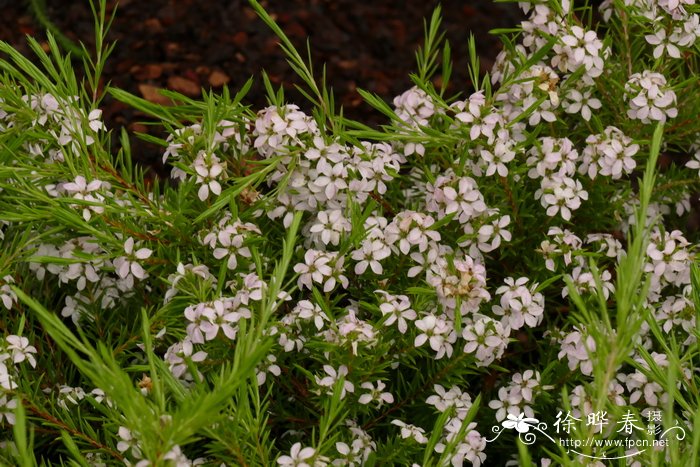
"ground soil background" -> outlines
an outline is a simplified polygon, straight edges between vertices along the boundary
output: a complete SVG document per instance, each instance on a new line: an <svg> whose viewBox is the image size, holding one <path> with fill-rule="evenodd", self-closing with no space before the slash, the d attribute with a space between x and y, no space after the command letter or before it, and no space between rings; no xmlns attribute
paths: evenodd
<svg viewBox="0 0 700 467"><path fill-rule="evenodd" d="M471 88L467 75L469 34L474 34L483 69L488 71L501 47L498 39L488 32L493 29L516 26L522 16L516 5L479 0L268 0L261 2L299 49L303 52L309 39L313 61L318 70L324 63L327 68L327 78L346 116L374 126L386 120L362 101L356 89L361 88L377 94L388 101L411 86L409 75L415 68L415 51L423 43L424 21L438 4L442 5L444 30L453 50L454 68L452 92L468 92ZM275 86L284 85L290 100L305 107L302 97L294 91L294 83L298 83L278 45L278 40L244 0L107 0L108 11L116 13L108 39L117 43L104 71L104 78L115 86L154 101L159 100L158 89L171 89L193 97L199 96L201 88L219 90L225 85L235 92L252 76L257 79L245 101L257 109L267 105L260 72L265 69ZM0 38L29 55L25 34L45 41L44 30L26 0L0 0ZM70 39L92 44L93 22L88 0L45 0L47 17ZM141 124L145 116L107 97L102 106L107 127L116 130L124 126L132 130L154 133L159 131ZM134 159L160 173L161 147L132 140Z"/></svg>

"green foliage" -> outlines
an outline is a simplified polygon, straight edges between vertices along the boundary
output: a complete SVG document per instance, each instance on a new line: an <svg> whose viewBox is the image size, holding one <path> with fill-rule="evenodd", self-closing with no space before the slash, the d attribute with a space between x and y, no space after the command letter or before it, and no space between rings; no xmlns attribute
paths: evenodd
<svg viewBox="0 0 700 467"><path fill-rule="evenodd" d="M82 50L86 81L77 80L63 39L49 31L48 53L31 37L32 60L0 41L0 163L0 462L9 465L448 465L505 463L579 465L592 458L623 466L626 458L644 465L697 465L700 448L700 322L700 268L696 263L697 232L686 228L691 196L697 196L700 143L697 35L682 36L700 11L687 3L675 15L659 6L655 22L643 5L606 1L598 24L590 6L544 1L522 27L500 31L505 49L488 74L480 66L474 36L468 38L470 89L448 96L452 52L440 29L440 7L425 24L425 45L416 52L415 86L390 103L364 90L359 93L388 119L379 129L345 119L321 73L301 54L257 1L250 4L279 38L282 52L303 83L311 115L288 103L263 72L270 107L256 112L244 103L253 78L237 92L205 93L201 101L163 90L174 105L160 106L110 86L105 92L163 125L170 137L137 136L162 146L174 180L148 179L132 154L127 131L109 132L101 124L99 79L110 51L105 1L94 2L96 51ZM654 433L641 429L626 438L612 421L647 418L659 411ZM627 439L648 446L663 438L666 446L633 452L624 444L599 444ZM588 416L609 416L610 426L601 434ZM676 35L659 50L654 38L661 30ZM570 433L559 432L562 414L575 416Z"/></svg>

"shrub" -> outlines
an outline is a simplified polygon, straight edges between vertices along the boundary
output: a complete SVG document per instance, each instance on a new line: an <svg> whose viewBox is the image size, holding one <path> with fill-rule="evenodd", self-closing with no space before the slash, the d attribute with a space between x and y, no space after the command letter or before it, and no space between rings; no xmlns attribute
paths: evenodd
<svg viewBox="0 0 700 467"><path fill-rule="evenodd" d="M450 97L450 49L439 32L440 10L429 20L412 87L389 104L364 91L365 100L387 116L387 124L377 130L343 118L330 92L257 2L250 2L278 36L292 66L304 81L311 112L285 101L264 76L271 105L257 112L243 104L247 86L236 94L206 95L200 102L168 91L175 105L162 107L110 87L108 93L158 120L171 135L161 143L173 180L148 179L132 163L127 133L113 134L101 124L99 77L108 52L104 0L95 5L97 51L85 57L86 77L80 82L50 35L48 53L30 38L39 66L2 42L0 89L0 218L2 222L0 352L0 423L6 429L0 455L7 464L140 465L445 465L515 463L603 465L608 459L635 465L697 465L700 449L698 355L699 271L694 265L698 229L692 229L700 164L698 69L699 11L693 0L606 0L598 9L565 1L519 2L529 18L516 29L501 32L504 48L491 72L482 75L471 38L471 90Z"/></svg>

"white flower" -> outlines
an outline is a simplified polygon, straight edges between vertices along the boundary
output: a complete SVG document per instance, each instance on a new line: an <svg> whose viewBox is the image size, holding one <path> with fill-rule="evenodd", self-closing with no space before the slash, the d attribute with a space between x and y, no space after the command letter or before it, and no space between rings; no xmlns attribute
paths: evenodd
<svg viewBox="0 0 700 467"><path fill-rule="evenodd" d="M498 422L505 420L507 416L511 415L516 416L521 413L524 413L524 408L521 407L523 400L521 396L513 391L508 387L502 387L498 389L498 399L491 400L488 405L492 409L496 410L495 418Z"/></svg>
<svg viewBox="0 0 700 467"><path fill-rule="evenodd" d="M186 145L191 145L195 142L195 138L201 135L202 131L202 126L196 123L182 128L175 129L172 133L167 136L166 141L168 145L163 155L162 161L164 165L171 156L179 161L182 157L178 150Z"/></svg>
<svg viewBox="0 0 700 467"><path fill-rule="evenodd" d="M692 158L684 165L689 168L696 170L700 169L700 145L700 141L694 144L691 148L694 152ZM700 176L700 171L697 175Z"/></svg>
<svg viewBox="0 0 700 467"><path fill-rule="evenodd" d="M540 199L542 206L546 208L547 215L552 217L559 213L564 220L570 220L572 211L578 209L581 205L581 200L588 200L588 192L584 190L581 182L565 175L559 173L546 177L541 180L541 188L535 192L535 199Z"/></svg>
<svg viewBox="0 0 700 467"><path fill-rule="evenodd" d="M357 317L357 310L353 307L347 307L347 314L336 321L337 331L337 335L332 329L325 332L326 341L335 343L340 346L350 346L353 355L358 355L358 348L360 343L366 343L369 348L376 343L376 333L374 327L369 323Z"/></svg>
<svg viewBox="0 0 700 467"><path fill-rule="evenodd" d="M538 104L538 96L530 95L524 98L522 104L524 109L533 109L529 117L528 122L529 126L536 126L543 122L547 122L551 123L557 120L556 114L552 111L558 107L559 103L558 95L552 91L550 93L550 100L546 100Z"/></svg>
<svg viewBox="0 0 700 467"><path fill-rule="evenodd" d="M89 113L88 118L88 125L94 132L98 132L100 130L106 131L106 128L103 122L101 121L102 111L101 109L94 109Z"/></svg>
<svg viewBox="0 0 700 467"><path fill-rule="evenodd" d="M505 164L512 161L515 157L516 153L513 149L514 143L511 139L504 140L499 137L492 149L483 149L479 152L481 157L488 165L486 171L486 176L491 176L497 173L502 177L506 177L508 174L508 169Z"/></svg>
<svg viewBox="0 0 700 467"><path fill-rule="evenodd" d="M36 95L27 96L27 94L21 98L25 101L29 101L31 107L37 114L36 118L33 120L32 124L37 124L44 126L47 122L56 118L60 112L61 105L68 105L64 102L60 103L56 97L48 93L40 96Z"/></svg>
<svg viewBox="0 0 700 467"><path fill-rule="evenodd" d="M295 105L285 105L280 108L271 106L259 111L254 125L253 136L255 137L254 146L263 157L268 158L277 153L282 154L288 153L286 147L294 145L303 134L318 135L318 128L313 118L306 115Z"/></svg>
<svg viewBox="0 0 700 467"><path fill-rule="evenodd" d="M383 316L388 316L384 322L385 327L397 323L398 330L404 335L408 329L407 320L411 321L416 319L417 315L415 311L411 309L411 305L408 297L404 295L395 296L381 290L377 290L374 292L382 295L380 307Z"/></svg>
<svg viewBox="0 0 700 467"><path fill-rule="evenodd" d="M540 386L540 375L539 371L535 371L528 369L522 373L518 372L512 375L511 391L519 395L525 403L530 403L534 402L534 394L533 390L538 389L541 391L547 390L553 388L550 386Z"/></svg>
<svg viewBox="0 0 700 467"><path fill-rule="evenodd" d="M629 101L630 108L627 113L630 118L634 119L638 119L647 124L653 121L659 121L663 122L668 118L675 118L678 113L676 106L676 95L674 91L668 87L666 79L662 74L646 70L641 73L636 73L631 76L625 86L625 99Z"/></svg>
<svg viewBox="0 0 700 467"><path fill-rule="evenodd" d="M461 307L458 311L465 316L475 312L483 301L490 299L490 295L486 288L486 269L480 262L476 261L471 256L465 255L460 259L451 259L439 256L426 273L426 282L436 289L439 303L450 311L454 311L457 306L457 299L460 299Z"/></svg>
<svg viewBox="0 0 700 467"><path fill-rule="evenodd" d="M242 278L242 284L235 280L231 281L226 284L231 290L237 291L236 295L244 305L249 305L250 300L257 301L263 300L262 299L264 291L267 290L267 284L259 278L259 276L255 273L240 273L238 277Z"/></svg>
<svg viewBox="0 0 700 467"><path fill-rule="evenodd" d="M597 252L601 253L610 258L617 258L618 260L623 257L626 253L621 242L615 238L612 234L598 233L587 234L586 243L591 243L598 242L600 246Z"/></svg>
<svg viewBox="0 0 700 467"><path fill-rule="evenodd" d="M384 239L384 231L388 225L388 221L385 217L377 215L375 212L366 219L364 223L364 228L367 235L366 239Z"/></svg>
<svg viewBox="0 0 700 467"><path fill-rule="evenodd" d="M292 311L291 314L293 319L313 320L314 324L319 332L324 326L324 321L326 322L330 321L328 317L319 305L306 300L301 300Z"/></svg>
<svg viewBox="0 0 700 467"><path fill-rule="evenodd" d="M594 180L599 170L601 175L609 176L613 179L620 179L622 175L632 173L637 164L633 157L639 150L639 144L633 144L632 139L628 137L617 128L609 125L602 134L591 135L586 138L587 145L582 154L583 160L578 170L581 174L587 173Z"/></svg>
<svg viewBox="0 0 700 467"><path fill-rule="evenodd" d="M441 254L441 247L435 242L429 242L428 248L423 252L414 252L410 254L410 257L416 264L408 270L407 275L410 278L414 277L430 268Z"/></svg>
<svg viewBox="0 0 700 467"><path fill-rule="evenodd" d="M627 389L630 393L630 403L635 404L643 398L648 406L657 407L660 405L665 405L668 395L663 387L655 381L651 380L643 373L637 370L634 373L627 375L624 381L626 385Z"/></svg>
<svg viewBox="0 0 700 467"><path fill-rule="evenodd" d="M544 296L540 293L535 291L538 285L537 283L532 284L529 288L524 285L530 280L524 276L515 281L510 277L505 279L506 285L498 288L496 293L501 294L500 305L494 305L492 310L495 315L503 316L501 321L505 329L515 330L519 329L526 324L530 327L535 327L542 321L544 310Z"/></svg>
<svg viewBox="0 0 700 467"><path fill-rule="evenodd" d="M236 269L238 264L237 255L241 253L247 247L243 247L244 237L243 235L236 234L228 230L223 230L218 233L217 238L219 246L215 248L212 253L214 257L219 260L227 257L227 268L231 270Z"/></svg>
<svg viewBox="0 0 700 467"><path fill-rule="evenodd" d="M71 318L74 324L77 324L83 316L90 316L86 307L90 302L86 297L79 293L72 296L69 295L65 297L65 305L61 311L61 316Z"/></svg>
<svg viewBox="0 0 700 467"><path fill-rule="evenodd" d="M414 322L415 326L422 332L414 338L414 347L421 347L425 342L429 342L431 349L437 352L435 359L439 359L446 355L451 358L453 350L452 343L456 342L456 336L452 326L444 317L430 314Z"/></svg>
<svg viewBox="0 0 700 467"><path fill-rule="evenodd" d="M486 454L483 452L486 448L486 441L476 429L476 423L472 422L467 425L466 430L466 434L463 439L459 440L455 452L450 460L453 466L463 466L467 460L474 467L480 467L486 458ZM458 434L462 430L464 423L460 418L452 417L445 426L445 435L444 442L438 442L435 447L435 452L442 453L445 449L445 443L453 442Z"/></svg>
<svg viewBox="0 0 700 467"><path fill-rule="evenodd" d="M429 124L428 120L435 112L436 107L431 97L427 95L425 91L415 86L394 98L393 102L397 116L403 121L413 127L422 126L426 126Z"/></svg>
<svg viewBox="0 0 700 467"><path fill-rule="evenodd" d="M244 246L245 240L255 234L260 234L260 231L256 225L248 222L244 223L239 220L231 222L230 215L226 215L219 223L219 230L215 229L210 232L203 238L202 243L207 244L213 249L213 256L219 260L227 258L227 268L231 270L236 269L238 265L238 257L252 258L252 254L249 248Z"/></svg>
<svg viewBox="0 0 700 467"><path fill-rule="evenodd" d="M486 108L486 100L483 91L478 91L473 94L465 101L459 101L454 103L451 107L456 113L454 117L456 121L454 126L458 128L457 121L466 124L469 128L469 136L472 141L476 139L481 135L486 136L490 141L494 136L494 130L498 124L504 125L502 116L495 112L494 108Z"/></svg>
<svg viewBox="0 0 700 467"><path fill-rule="evenodd" d="M195 363L204 361L207 357L207 353L203 351L194 352L193 343L189 340L185 340L171 345L166 352L163 359L168 363L169 369L175 378L186 380L192 380L192 376L188 372L188 361Z"/></svg>
<svg viewBox="0 0 700 467"><path fill-rule="evenodd" d="M7 394L0 397L0 423L1 425L4 417L10 425L15 425L15 410L17 406L18 400L15 398L8 398Z"/></svg>
<svg viewBox="0 0 700 467"><path fill-rule="evenodd" d="M597 287L595 279L592 273L584 270L581 266L578 266L573 269L571 274L567 276L572 282L578 293L582 295L587 293L594 294L596 293ZM609 270L603 270L600 274L599 278L601 283L603 295L607 301L611 293L614 293L614 285L612 282L612 276ZM568 296L569 292L568 286L565 286L562 291L562 297Z"/></svg>
<svg viewBox="0 0 700 467"><path fill-rule="evenodd" d="M115 259L113 262L115 269L120 278L125 279L131 274L138 279L144 279L148 276L146 272L139 262L139 260L144 260L148 258L152 255L152 250L145 248L140 248L135 251L135 242L133 237L129 237L124 244L124 251L126 252L126 256L121 256Z"/></svg>
<svg viewBox="0 0 700 467"><path fill-rule="evenodd" d="M542 253L546 260L546 266L549 271L556 271L554 259L560 256L562 257L566 266L570 265L572 261L574 253L582 248L582 240L572 232L567 229L562 230L560 227L551 227L546 234L553 239L553 243L548 240L543 241L538 251Z"/></svg>
<svg viewBox="0 0 700 467"><path fill-rule="evenodd" d="M595 110L602 108L602 104L599 99L591 97L591 92L589 89L582 92L576 89L572 89L567 92L565 101L563 105L564 109L567 113L575 114L580 113L584 120L590 121L592 114L592 109Z"/></svg>
<svg viewBox="0 0 700 467"><path fill-rule="evenodd" d="M382 392L386 387L385 383L381 381L377 381L375 386L373 383L369 382L362 383L360 387L370 391L361 395L358 400L359 403L365 405L371 402L377 402L377 407L381 407L384 403L391 404L394 402L394 398L392 394L388 392Z"/></svg>
<svg viewBox="0 0 700 467"><path fill-rule="evenodd" d="M317 219L316 223L312 224L310 228L310 232L319 235L322 245L338 245L343 234L351 231L351 225L348 219L344 217L341 209L333 209L335 210L321 211L317 214Z"/></svg>
<svg viewBox="0 0 700 467"><path fill-rule="evenodd" d="M476 365L480 367L489 365L497 359L501 358L508 344L508 335L501 323L485 316L476 314L474 322L465 325L462 334L463 339L467 342L464 347L464 353L473 353L476 359Z"/></svg>
<svg viewBox="0 0 700 467"><path fill-rule="evenodd" d="M677 42L679 46L688 47L692 47L700 36L700 15L696 14L693 14L688 16L683 24L682 28L674 28L674 34L678 36Z"/></svg>
<svg viewBox="0 0 700 467"><path fill-rule="evenodd" d="M475 180L470 177L463 177L457 178L449 171L435 179L435 183L427 185L426 205L429 212L437 213L437 218L441 219L450 214L455 214L455 218L462 224L466 224L472 219L487 211L487 206ZM432 238L439 242L439 238Z"/></svg>
<svg viewBox="0 0 700 467"><path fill-rule="evenodd" d="M138 440L136 436L127 427L120 426L118 430L118 435L120 439L117 444L117 450L122 453L124 453L130 449L134 458L139 459L143 456L138 445Z"/></svg>
<svg viewBox="0 0 700 467"><path fill-rule="evenodd" d="M201 344L205 342L204 333L201 327L203 321L202 313L207 303L200 303L186 307L183 313L185 317L190 323L186 328L188 342L197 344Z"/></svg>
<svg viewBox="0 0 700 467"><path fill-rule="evenodd" d="M510 241L512 237L510 232L504 229L510 224L510 215L506 215L496 219L490 224L486 224L480 227L478 233L478 249L486 253L496 249L501 245L501 240Z"/></svg>
<svg viewBox="0 0 700 467"><path fill-rule="evenodd" d="M540 374L531 370L527 370L523 373L516 373L512 376L512 380L508 385L500 387L498 391L498 398L489 402L488 406L496 411L496 420L502 421L508 418L511 422L504 422L504 426L511 423L516 418L521 417L534 418L534 412L532 408L529 404L533 403L536 395L533 390L540 392L552 389L554 386L540 386Z"/></svg>
<svg viewBox="0 0 700 467"><path fill-rule="evenodd" d="M574 174L576 169L576 163L579 158L578 152L570 139L566 138L543 137L538 140L538 144L531 148L528 154L527 165L531 167L527 176L533 179L550 177L555 174L562 176L570 176Z"/></svg>
<svg viewBox="0 0 700 467"><path fill-rule="evenodd" d="M580 366L580 370L584 375L591 376L593 369L593 363L590 356L594 354L596 347L595 341L592 336L585 334L574 326L574 330L568 334L560 341L561 349L558 355L559 360L566 356L568 363L568 368L573 371Z"/></svg>
<svg viewBox="0 0 700 467"><path fill-rule="evenodd" d="M387 227L385 233L385 242L395 250L398 242L398 251L405 255L409 254L412 247L417 246L419 251L422 252L426 250L431 240L436 242L440 240L440 234L430 227L436 222L431 216L421 213L413 211L402 211L396 215L392 221Z"/></svg>
<svg viewBox="0 0 700 467"><path fill-rule="evenodd" d="M221 163L219 159L216 155L206 153L205 151L200 150L193 164L193 168L196 174L196 183L201 184L198 192L198 196L201 201L205 201L209 196L210 192L216 195L220 195L222 188L218 180L225 174L225 163Z"/></svg>
<svg viewBox="0 0 700 467"><path fill-rule="evenodd" d="M204 334L205 340L209 341L214 339L217 335L220 328L228 339L234 340L238 330L237 322L242 318L250 318L251 314L250 310L240 306L240 302L237 298L229 299L219 299L207 304L202 308L200 316L201 321L200 328Z"/></svg>
<svg viewBox="0 0 700 467"><path fill-rule="evenodd" d="M649 261L645 266L644 271L652 273L652 288L655 284L661 287L669 284L680 286L690 284L690 265L692 261L692 257L688 249L691 245L679 230L663 233L656 228L652 233L651 238L646 251Z"/></svg>
<svg viewBox="0 0 700 467"><path fill-rule="evenodd" d="M421 428L404 422L396 419L391 421L391 424L401 427L401 436L403 439L412 438L420 444L425 444L428 442L428 438L425 435L425 431Z"/></svg>
<svg viewBox="0 0 700 467"><path fill-rule="evenodd" d="M99 180L93 180L89 184L84 176L78 175L74 181L62 184L62 188L75 199L81 200L91 203L87 205L70 205L73 207L83 206L83 218L88 222L91 218L91 211L99 214L104 212L104 208L102 204L104 200L103 196L94 192L109 185Z"/></svg>
<svg viewBox="0 0 700 467"><path fill-rule="evenodd" d="M16 388L17 384L14 381L12 376L9 372L7 366L2 362L6 357L5 358L0 358L0 384L0 388L10 391ZM0 354L0 357L4 355Z"/></svg>
<svg viewBox="0 0 700 467"><path fill-rule="evenodd" d="M694 5L696 0L658 0L658 5L670 14L675 21L683 17L687 13L683 5Z"/></svg>
<svg viewBox="0 0 700 467"><path fill-rule="evenodd" d="M693 303L689 298L681 295L667 297L656 310L655 318L666 333L670 333L675 329L681 328L689 334L689 341L691 338L693 328L694 330L696 319L694 313Z"/></svg>
<svg viewBox="0 0 700 467"><path fill-rule="evenodd" d="M323 159L317 166L318 175L315 179L311 180L311 185L318 188L318 191L324 194L326 198L330 200L335 198L340 192L348 188L348 166L342 162L334 163L326 163Z"/></svg>
<svg viewBox="0 0 700 467"><path fill-rule="evenodd" d="M323 284L323 292L331 292L335 287L338 280L345 289L349 284L348 279L342 274L343 270L344 257L335 252L327 252L311 249L305 253L304 258L305 262L294 265L294 271L300 274L298 280L298 284L299 288L305 287L309 289L313 288L313 283Z"/></svg>
<svg viewBox="0 0 700 467"><path fill-rule="evenodd" d="M435 394L430 396L426 399L426 403L434 406L438 411L443 412L450 407L455 407L456 411L456 417L460 419L464 419L472 405L472 401L470 396L468 393L464 392L457 386L452 386L449 391L446 391L444 387L435 383L434 388Z"/></svg>
<svg viewBox="0 0 700 467"><path fill-rule="evenodd" d="M355 150L357 154L353 157L354 169L361 178L351 180L349 184L349 188L355 195L360 202L364 201L368 194L375 191L382 195L386 193L387 189L386 183L392 180L393 176L387 171L390 169L396 171L400 170L400 163L405 161L395 153L393 148L388 143L380 143L370 144L363 142L364 151Z"/></svg>
<svg viewBox="0 0 700 467"><path fill-rule="evenodd" d="M277 359L275 355L269 354L261 363L256 370L256 381L259 386L263 385L266 381L267 377L267 373L271 373L275 376L281 376L281 369L276 363Z"/></svg>
<svg viewBox="0 0 700 467"><path fill-rule="evenodd" d="M336 442L335 446L336 450L340 456L332 462L332 465L337 466L349 466L362 465L364 460L360 453L346 443L342 442Z"/></svg>
<svg viewBox="0 0 700 467"><path fill-rule="evenodd" d="M34 369L36 366L36 360L33 354L37 353L37 349L33 346L29 344L28 338L22 336L10 335L5 338L5 351L9 352L9 356L14 364L20 363L26 360ZM0 355L0 361L3 360L1 353Z"/></svg>
<svg viewBox="0 0 700 467"><path fill-rule="evenodd" d="M586 31L579 26L575 25L570 27L569 34L561 35L561 40L564 45L563 47L555 46L555 51L566 54L566 59L562 61L560 56L558 64L561 71L565 71L573 72L581 66L585 67L587 75L594 78L601 75L603 70L604 64L601 54L603 43L597 36L596 32L591 30Z"/></svg>
<svg viewBox="0 0 700 467"><path fill-rule="evenodd" d="M646 35L645 38L648 43L655 46L653 53L654 58L658 59L664 54L664 50L670 57L677 58L681 57L679 48L672 42L670 37L667 37L666 31L664 28L660 28L655 34Z"/></svg>
<svg viewBox="0 0 700 467"><path fill-rule="evenodd" d="M360 456L361 460L360 464L367 461L367 459L372 452L376 451L377 447L376 444L368 434L368 433L361 429L354 420L346 420L345 424L348 428L353 437L351 447L353 452Z"/></svg>
<svg viewBox="0 0 700 467"><path fill-rule="evenodd" d="M203 465L205 461L202 457L194 460L190 460L182 451L179 445L175 445L161 457L165 461L169 461L173 465L177 467L193 467ZM141 461L144 462L143 467L149 467L152 465L149 461ZM141 467L143 466L139 466L137 463L137 467Z"/></svg>
<svg viewBox="0 0 700 467"><path fill-rule="evenodd" d="M93 398L95 402L100 403L100 404L104 402L108 407L112 408L114 405L113 401L105 395L104 390L99 388L95 388L90 391L89 395Z"/></svg>
<svg viewBox="0 0 700 467"><path fill-rule="evenodd" d="M327 394L332 394L332 391L337 381L341 379L343 380L343 385L341 389L340 399L344 399L347 392L354 393L354 386L351 382L346 380L345 378L348 374L348 370L347 366L343 365L340 366L337 371L331 365L324 365L323 368L327 376L322 377L314 376L317 385L328 389Z"/></svg>
<svg viewBox="0 0 700 467"><path fill-rule="evenodd" d="M2 299L3 304L9 311L12 307L13 303L16 303L18 299L15 293L11 288L10 284L14 283L14 279L11 275L7 275L2 278L2 282L4 282L0 287L0 299Z"/></svg>
<svg viewBox="0 0 700 467"><path fill-rule="evenodd" d="M301 443L297 442L291 447L290 454L281 456L277 459L277 464L284 467L312 467L312 463L309 462L315 455L315 449L310 447L302 447Z"/></svg>
<svg viewBox="0 0 700 467"><path fill-rule="evenodd" d="M364 274L368 266L376 274L383 274L383 268L380 261L387 258L391 255L391 250L382 240L366 238L363 242L360 249L354 250L351 257L357 261L354 270L356 275L360 275Z"/></svg>

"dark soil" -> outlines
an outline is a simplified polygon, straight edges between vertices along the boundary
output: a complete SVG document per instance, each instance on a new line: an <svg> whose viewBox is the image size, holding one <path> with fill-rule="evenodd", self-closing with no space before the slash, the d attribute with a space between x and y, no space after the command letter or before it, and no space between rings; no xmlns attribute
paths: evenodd
<svg viewBox="0 0 700 467"><path fill-rule="evenodd" d="M327 66L327 82L333 87L337 103L342 105L346 116L374 126L386 120L361 100L356 88L368 90L389 101L412 85L408 74L415 70L415 52L423 42L425 22L439 3L443 9L443 28L453 51L454 68L451 91L467 91L471 88L467 75L469 35L474 33L483 70L489 70L500 47L499 39L488 34L490 29L515 26L522 17L516 4L497 4L484 0L379 0L367 1L345 0L267 0L262 3L303 55L309 40L313 62L319 73L323 64ZM283 85L290 100L307 107L292 85L300 82L287 63L276 38L244 0L121 0L109 36L117 44L104 72L104 78L115 86L152 100L158 100L157 89L167 88L196 98L202 87L218 90L225 85L235 92L253 75L256 81L246 99L255 108L266 106L266 99L260 72L265 69L274 85ZM29 0L0 0L0 38L29 54L24 36L28 34L44 41L43 29L29 7ZM46 0L48 18L70 39L92 44L93 22L88 0ZM109 98L103 102L104 118L109 129L125 126L133 130L148 131L139 121L145 117ZM143 143L135 146L134 159L157 170L162 149ZM109 11L114 11L115 0L107 0Z"/></svg>

